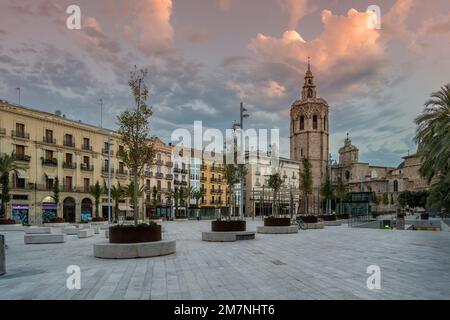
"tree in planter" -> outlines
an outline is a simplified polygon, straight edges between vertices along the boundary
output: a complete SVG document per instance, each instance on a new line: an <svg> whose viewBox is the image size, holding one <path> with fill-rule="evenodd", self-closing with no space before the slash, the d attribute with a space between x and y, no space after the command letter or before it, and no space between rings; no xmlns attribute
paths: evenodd
<svg viewBox="0 0 450 320"><path fill-rule="evenodd" d="M275 212L271 213L275 216L279 216L279 200L278 202L279 191L282 185L283 181L279 173L275 173L275 174L270 175L268 182L268 186L272 189L274 194L274 198Z"/></svg>
<svg viewBox="0 0 450 320"><path fill-rule="evenodd" d="M239 178L237 173L236 166L233 164L224 164L222 173L223 177L226 181L227 187L228 203L227 208L228 206L228 220L231 220L232 212L232 206L234 206L234 185L239 182Z"/></svg>
<svg viewBox="0 0 450 320"><path fill-rule="evenodd" d="M90 187L90 194L94 197L95 211L95 218L98 219L100 218L99 213L99 209L100 199L103 192L103 190L98 181L97 181L95 185Z"/></svg>
<svg viewBox="0 0 450 320"><path fill-rule="evenodd" d="M127 198L129 198L133 199L134 195L137 194L138 198L143 196L143 192L144 188L142 186L140 189L136 188L134 183L132 180L129 185L125 187L125 194ZM133 202L133 211L135 211L136 210Z"/></svg>
<svg viewBox="0 0 450 320"><path fill-rule="evenodd" d="M179 212L178 208L179 206L180 191L178 187L175 187L174 189L169 192L169 197L174 200L175 210L175 216L178 216Z"/></svg>
<svg viewBox="0 0 450 320"><path fill-rule="evenodd" d="M303 170L301 170L299 174L300 178L300 188L302 191L304 196L305 204L305 213L308 214L309 212L309 196L312 192L313 182L312 173L311 168L312 170L312 165L307 157L303 157L302 160L302 166Z"/></svg>
<svg viewBox="0 0 450 320"><path fill-rule="evenodd" d="M430 189L430 194L428 198L428 204L434 209L439 211L442 217L450 215L450 173L445 175L441 175L437 181L433 183Z"/></svg>
<svg viewBox="0 0 450 320"><path fill-rule="evenodd" d="M7 218L7 206L11 199L9 185L9 176L12 171L15 174L17 174L18 170L25 170L25 167L15 162L15 154L7 155L9 154L5 154L0 157L0 182L2 186L1 196L0 197L1 203L0 214L0 218Z"/></svg>
<svg viewBox="0 0 450 320"><path fill-rule="evenodd" d="M195 190L193 187L194 186L189 186L188 188L184 189L184 194L183 192L185 207L186 205L186 217L189 217L190 201L191 197L192 197Z"/></svg>
<svg viewBox="0 0 450 320"><path fill-rule="evenodd" d="M157 199L158 191L155 185L152 190L152 201L153 207L156 213L156 210L158 201ZM153 217L153 212L152 215Z"/></svg>
<svg viewBox="0 0 450 320"><path fill-rule="evenodd" d="M342 214L342 201L346 198L347 192L347 191L343 182L342 178L339 176L337 179L335 187L335 190L336 196L339 200L339 213Z"/></svg>
<svg viewBox="0 0 450 320"><path fill-rule="evenodd" d="M334 197L334 193L333 186L329 178L327 177L325 182L322 186L320 192L321 192L321 196L326 200L330 200L331 201Z"/></svg>
<svg viewBox="0 0 450 320"><path fill-rule="evenodd" d="M149 138L150 127L149 123L152 112L151 108L147 106L147 102L149 94L149 90L145 83L145 78L147 74L146 70L137 71L136 66L135 69L131 74L130 79L128 83L134 97L135 109L125 111L118 116L118 131L121 142L124 146L119 153L119 156L125 164L130 169L133 182L136 187L132 197L134 208L134 217L135 225L137 225L139 216L138 203L138 197L139 183L146 165L153 164L155 155L153 143Z"/></svg>
<svg viewBox="0 0 450 320"><path fill-rule="evenodd" d="M52 191L53 193L52 197L55 203L56 207L56 219L58 216L58 210L60 202L60 193L59 180L56 176L53 186L53 190Z"/></svg>
<svg viewBox="0 0 450 320"><path fill-rule="evenodd" d="M119 203L119 202L124 196L125 192L123 188L119 185L117 186L119 187L113 186L111 188L111 198L113 199L114 203L114 215L115 221L118 221Z"/></svg>

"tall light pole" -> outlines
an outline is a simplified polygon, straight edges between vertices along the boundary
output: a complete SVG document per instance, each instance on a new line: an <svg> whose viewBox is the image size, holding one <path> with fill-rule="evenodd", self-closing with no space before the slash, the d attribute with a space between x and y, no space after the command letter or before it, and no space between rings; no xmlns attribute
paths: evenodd
<svg viewBox="0 0 450 320"><path fill-rule="evenodd" d="M111 224L111 140L112 142L111 136L111 132L109 132L108 137L108 223Z"/></svg>
<svg viewBox="0 0 450 320"><path fill-rule="evenodd" d="M332 189L332 171L331 173L332 167L332 156L333 155L329 154L328 167L328 177L330 186ZM328 215L331 214L331 199L327 199L327 213Z"/></svg>
<svg viewBox="0 0 450 320"><path fill-rule="evenodd" d="M244 118L249 118L249 114L246 113L247 109L244 108L243 102L241 102L240 105L240 119L241 139L241 146L242 150L244 153L244 163L245 161L245 147L244 128L243 122ZM244 201L244 180L242 176L240 178L240 202L239 211L240 217L243 221L244 217L243 209Z"/></svg>
<svg viewBox="0 0 450 320"><path fill-rule="evenodd" d="M103 127L103 99L101 98L99 99L100 109L100 114L101 118L100 127L104 128Z"/></svg>

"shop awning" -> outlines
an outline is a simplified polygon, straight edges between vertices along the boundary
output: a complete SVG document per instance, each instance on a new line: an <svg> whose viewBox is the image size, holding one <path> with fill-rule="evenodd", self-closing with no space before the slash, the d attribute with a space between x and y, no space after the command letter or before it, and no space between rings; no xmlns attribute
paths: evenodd
<svg viewBox="0 0 450 320"><path fill-rule="evenodd" d="M119 204L119 210L121 211L125 211L130 212L134 211L132 207L128 205L124 204Z"/></svg>
<svg viewBox="0 0 450 320"><path fill-rule="evenodd" d="M29 179L28 173L24 170L19 169L18 171L17 169L17 177L20 179Z"/></svg>

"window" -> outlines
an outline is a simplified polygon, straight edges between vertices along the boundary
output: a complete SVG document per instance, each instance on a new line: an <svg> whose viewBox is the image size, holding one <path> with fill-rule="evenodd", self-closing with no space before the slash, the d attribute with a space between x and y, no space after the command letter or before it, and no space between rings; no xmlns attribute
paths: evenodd
<svg viewBox="0 0 450 320"><path fill-rule="evenodd" d="M313 92L311 88L309 88L307 92L307 98L312 98L313 96Z"/></svg>
<svg viewBox="0 0 450 320"><path fill-rule="evenodd" d="M23 158L25 154L25 146L17 145L16 146L16 150L15 154L17 158Z"/></svg>
<svg viewBox="0 0 450 320"><path fill-rule="evenodd" d="M350 172L348 171L347 170L345 174L346 180L350 180Z"/></svg>
<svg viewBox="0 0 450 320"><path fill-rule="evenodd" d="M84 192L90 192L90 179L88 178L84 178L83 184L84 186Z"/></svg>
<svg viewBox="0 0 450 320"><path fill-rule="evenodd" d="M24 178L20 178L20 177L16 175L15 186L17 188L21 189L25 188L25 180Z"/></svg>
<svg viewBox="0 0 450 320"><path fill-rule="evenodd" d="M157 182L157 190L160 191L161 189L161 182L159 179Z"/></svg>
<svg viewBox="0 0 450 320"><path fill-rule="evenodd" d="M53 189L54 181L55 180L51 179L47 178L46 181L46 188L47 190L51 190Z"/></svg>
<svg viewBox="0 0 450 320"><path fill-rule="evenodd" d="M90 158L88 156L84 156L83 159L83 164L86 164L84 165L89 166L90 162Z"/></svg>
<svg viewBox="0 0 450 320"><path fill-rule="evenodd" d="M300 119L300 130L304 130L305 126L305 120L304 116L301 116Z"/></svg>
<svg viewBox="0 0 450 320"><path fill-rule="evenodd" d="M20 137L24 137L25 135L25 125L20 123L16 123L16 136Z"/></svg>
<svg viewBox="0 0 450 320"><path fill-rule="evenodd" d="M64 189L70 191L72 188L72 177L70 176L66 176L65 179Z"/></svg>
<svg viewBox="0 0 450 320"><path fill-rule="evenodd" d="M324 126L323 130L326 131L327 129L327 119L328 118L324 117Z"/></svg>
<svg viewBox="0 0 450 320"><path fill-rule="evenodd" d="M167 182L167 187L170 192L171 189L171 182Z"/></svg>
<svg viewBox="0 0 450 320"><path fill-rule="evenodd" d="M48 160L53 160L53 151L51 150L45 150L45 159Z"/></svg>
<svg viewBox="0 0 450 320"><path fill-rule="evenodd" d="M73 159L73 155L70 153L66 153L66 163L68 164L72 164L73 162L72 163Z"/></svg>
<svg viewBox="0 0 450 320"><path fill-rule="evenodd" d="M317 115L314 115L313 118L313 130L317 130L318 128L318 119Z"/></svg>
<svg viewBox="0 0 450 320"><path fill-rule="evenodd" d="M83 138L83 144L82 149L87 150L91 149L90 148L90 139L88 138Z"/></svg>
<svg viewBox="0 0 450 320"><path fill-rule="evenodd" d="M64 139L64 146L73 147L74 147L73 136L70 134L65 134Z"/></svg>
<svg viewBox="0 0 450 320"><path fill-rule="evenodd" d="M46 129L45 132L45 142L49 143L53 143L53 131L48 129Z"/></svg>
<svg viewBox="0 0 450 320"><path fill-rule="evenodd" d="M301 148L300 153L301 157L303 157L303 148Z"/></svg>
<svg viewBox="0 0 450 320"><path fill-rule="evenodd" d="M398 182L397 180L394 180L394 192L398 192L399 189Z"/></svg>

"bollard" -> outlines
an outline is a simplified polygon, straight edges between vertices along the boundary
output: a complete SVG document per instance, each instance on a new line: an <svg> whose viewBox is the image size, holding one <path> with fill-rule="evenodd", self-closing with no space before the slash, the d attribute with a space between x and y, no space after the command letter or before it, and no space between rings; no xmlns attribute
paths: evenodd
<svg viewBox="0 0 450 320"><path fill-rule="evenodd" d="M5 256L6 258L5 249L5 240L4 235L0 235L0 276L6 273L6 269Z"/></svg>

